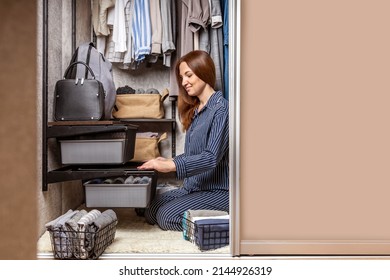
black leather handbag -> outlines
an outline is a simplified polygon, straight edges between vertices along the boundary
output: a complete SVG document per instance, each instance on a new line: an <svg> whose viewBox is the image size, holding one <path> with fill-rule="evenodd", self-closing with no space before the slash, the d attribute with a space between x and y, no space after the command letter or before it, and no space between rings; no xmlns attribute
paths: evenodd
<svg viewBox="0 0 390 280"><path fill-rule="evenodd" d="M63 79L57 81L55 86L54 107L54 119L57 121L95 121L103 118L104 110L104 101L105 97L104 90L102 83L96 79L92 70L86 63L79 61L71 63L66 70ZM84 78L77 78L71 79L67 78L70 70L78 64L83 64L92 75L92 79L88 79L87 70Z"/></svg>

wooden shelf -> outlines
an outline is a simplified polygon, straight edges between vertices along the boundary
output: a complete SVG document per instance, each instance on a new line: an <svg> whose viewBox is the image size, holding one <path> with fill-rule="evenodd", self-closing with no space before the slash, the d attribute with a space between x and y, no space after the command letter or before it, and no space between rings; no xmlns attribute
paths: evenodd
<svg viewBox="0 0 390 280"><path fill-rule="evenodd" d="M54 170L48 172L47 183L55 183L67 181L80 180L87 180L95 178L103 177L124 176L134 175L137 176L157 176L157 172L153 170L138 170L137 167L142 163L130 162L123 165L83 165L71 165L62 167L58 169Z"/></svg>
<svg viewBox="0 0 390 280"><path fill-rule="evenodd" d="M60 138L92 134L122 131L129 128L137 128L137 131L161 131L170 130L172 133L172 156L175 156L176 144L175 134L176 126L176 119L125 119L123 120L80 121L70 121L48 122L45 128L46 142L50 138ZM107 165L81 166L66 166L53 170L48 171L47 161L43 161L47 164L42 167L47 171L44 173L42 190L47 191L49 184L67 181L92 179L99 177L105 177L127 175L131 174L136 175L147 175L152 177L153 189L157 181L157 172L153 171L140 171L136 169L136 163L128 163L124 165ZM43 153L44 158L47 158L47 146Z"/></svg>

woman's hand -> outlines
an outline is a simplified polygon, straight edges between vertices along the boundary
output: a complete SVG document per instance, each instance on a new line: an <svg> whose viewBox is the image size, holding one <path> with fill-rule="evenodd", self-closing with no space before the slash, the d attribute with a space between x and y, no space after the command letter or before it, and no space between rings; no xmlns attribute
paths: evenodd
<svg viewBox="0 0 390 280"><path fill-rule="evenodd" d="M137 168L139 170L146 170L153 169L157 171L165 173L169 172L173 172L176 171L176 167L172 159L168 159L161 157L160 157L147 161Z"/></svg>

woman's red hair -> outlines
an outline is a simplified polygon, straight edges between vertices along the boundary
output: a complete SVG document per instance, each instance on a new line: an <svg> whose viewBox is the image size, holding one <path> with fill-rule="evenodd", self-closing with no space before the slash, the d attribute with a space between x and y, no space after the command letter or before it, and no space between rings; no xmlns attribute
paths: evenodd
<svg viewBox="0 0 390 280"><path fill-rule="evenodd" d="M188 66L196 76L208 84L213 88L215 87L216 79L215 65L212 59L208 53L204 51L199 50L195 50L190 52L183 56L177 61L176 66L176 75L178 86L179 91L178 102L178 108L180 120L185 130L187 130L191 124L195 109L199 106L199 99L196 97L189 96L186 91L182 85L182 79L180 75L179 67L182 62L186 62Z"/></svg>

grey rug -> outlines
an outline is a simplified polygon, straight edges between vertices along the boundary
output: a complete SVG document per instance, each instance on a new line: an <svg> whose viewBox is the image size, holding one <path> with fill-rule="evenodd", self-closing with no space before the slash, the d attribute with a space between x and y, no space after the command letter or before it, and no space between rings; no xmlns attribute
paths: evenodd
<svg viewBox="0 0 390 280"><path fill-rule="evenodd" d="M194 244L186 240L184 241L182 232L161 230L157 225L153 226L146 223L144 217L138 216L132 208L111 208L117 213L118 221L114 242L106 248L104 254L116 253L133 254L131 253L150 254L224 254L229 254L229 246L222 247L214 250L202 251ZM45 232L38 241L38 253L52 253L51 243L49 233ZM96 208L104 212L105 209ZM91 209L83 208L90 211Z"/></svg>

